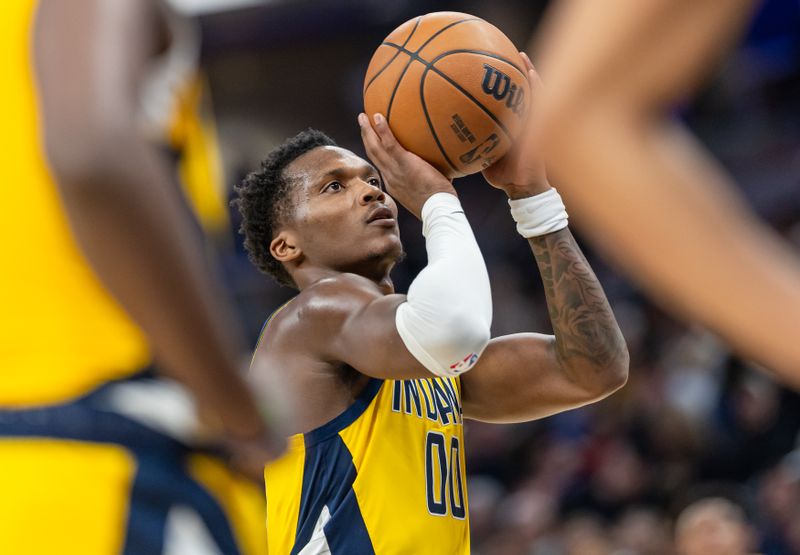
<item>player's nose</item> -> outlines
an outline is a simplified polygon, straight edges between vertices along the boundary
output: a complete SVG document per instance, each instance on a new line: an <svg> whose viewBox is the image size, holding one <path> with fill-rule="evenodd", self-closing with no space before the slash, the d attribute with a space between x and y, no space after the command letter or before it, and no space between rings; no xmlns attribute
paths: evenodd
<svg viewBox="0 0 800 555"><path fill-rule="evenodd" d="M362 183L363 188L360 192L360 202L365 205L374 202L384 202L386 198L386 195L380 187L372 185L368 183Z"/></svg>

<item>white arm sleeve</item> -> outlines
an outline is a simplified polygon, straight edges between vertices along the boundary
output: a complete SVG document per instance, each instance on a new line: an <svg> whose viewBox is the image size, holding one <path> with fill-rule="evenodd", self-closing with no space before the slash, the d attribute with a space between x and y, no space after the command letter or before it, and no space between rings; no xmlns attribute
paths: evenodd
<svg viewBox="0 0 800 555"><path fill-rule="evenodd" d="M473 233L457 197L448 193L438 193L431 196L424 205L421 214L428 258L428 264L412 282L405 302L398 307L396 314L396 326L399 334L410 353L427 369L437 376L456 376L470 369L476 362L489 341L492 316L492 303L488 273Z"/></svg>

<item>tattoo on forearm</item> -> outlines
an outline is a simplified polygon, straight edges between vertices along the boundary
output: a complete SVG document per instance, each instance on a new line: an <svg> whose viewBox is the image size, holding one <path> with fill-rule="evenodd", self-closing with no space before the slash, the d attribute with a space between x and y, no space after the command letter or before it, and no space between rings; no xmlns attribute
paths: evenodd
<svg viewBox="0 0 800 555"><path fill-rule="evenodd" d="M555 335L558 353L562 360L567 361L578 357L590 360L600 369L606 368L614 363L626 349L624 341L602 287L570 232L566 229L540 237L529 239L544 285L549 314Z"/></svg>

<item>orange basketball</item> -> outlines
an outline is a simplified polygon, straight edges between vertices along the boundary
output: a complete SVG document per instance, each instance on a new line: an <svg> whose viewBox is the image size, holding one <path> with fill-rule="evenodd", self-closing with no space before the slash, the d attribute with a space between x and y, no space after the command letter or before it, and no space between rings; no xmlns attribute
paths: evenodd
<svg viewBox="0 0 800 555"><path fill-rule="evenodd" d="M478 172L505 154L518 134L529 104L530 90L524 67L515 46L499 29L478 17L456 12L437 12L420 16L399 26L380 45L373 56L365 77L364 90L365 111L370 117L379 112L385 116L395 136L401 144L433 165L449 177L457 177Z"/></svg>

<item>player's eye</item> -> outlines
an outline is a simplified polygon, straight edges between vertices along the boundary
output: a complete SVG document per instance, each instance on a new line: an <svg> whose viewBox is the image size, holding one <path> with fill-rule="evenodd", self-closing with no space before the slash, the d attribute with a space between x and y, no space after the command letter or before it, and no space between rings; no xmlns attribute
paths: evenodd
<svg viewBox="0 0 800 555"><path fill-rule="evenodd" d="M379 188L381 188L381 182L378 178L374 177L368 180L368 183L373 186Z"/></svg>
<svg viewBox="0 0 800 555"><path fill-rule="evenodd" d="M344 189L343 185L339 182L337 181L333 181L325 186L322 191L323 192L337 192Z"/></svg>

